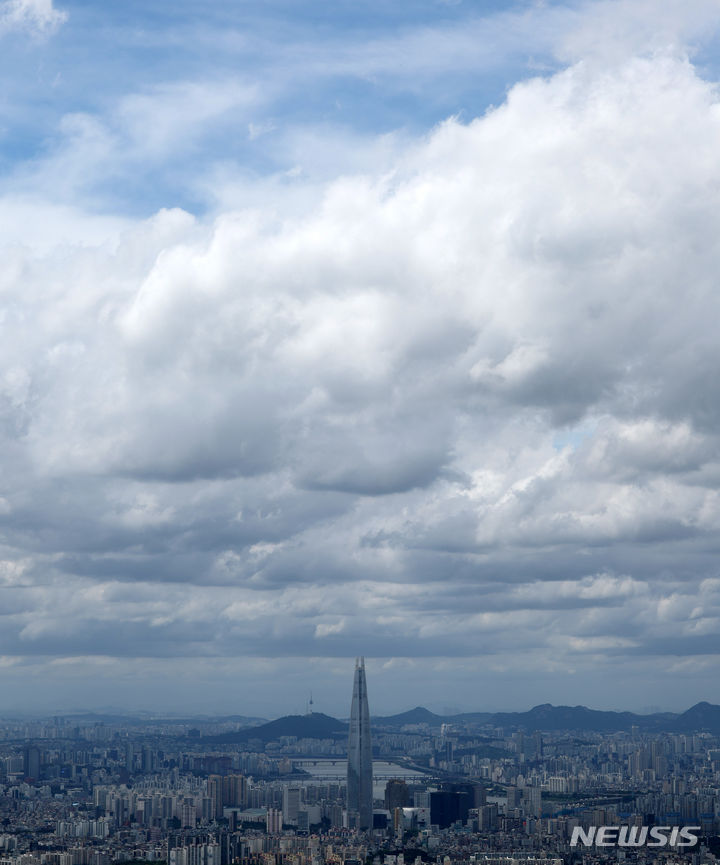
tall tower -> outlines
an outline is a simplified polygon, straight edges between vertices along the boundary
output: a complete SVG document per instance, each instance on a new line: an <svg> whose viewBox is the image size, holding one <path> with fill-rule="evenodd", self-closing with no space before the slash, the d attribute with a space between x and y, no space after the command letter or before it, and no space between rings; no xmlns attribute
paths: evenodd
<svg viewBox="0 0 720 865"><path fill-rule="evenodd" d="M347 801L350 824L360 829L372 829L373 821L373 787L372 750L370 728L370 720L365 672L364 658L356 659L349 728L347 780Z"/></svg>

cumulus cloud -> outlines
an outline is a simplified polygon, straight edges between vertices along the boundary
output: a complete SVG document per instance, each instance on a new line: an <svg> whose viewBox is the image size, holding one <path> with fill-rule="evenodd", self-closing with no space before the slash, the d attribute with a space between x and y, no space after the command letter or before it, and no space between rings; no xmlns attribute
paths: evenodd
<svg viewBox="0 0 720 865"><path fill-rule="evenodd" d="M37 669L48 658L156 659L146 667L181 658L327 658L361 654L451 664L456 685L494 674L514 684L532 668L538 689L564 676L602 678L625 669L628 700L646 674L687 675L680 659L703 659L696 696L716 672L720 607L715 540L720 523L717 352L720 185L720 115L716 89L675 49L599 63L579 60L561 71L516 84L502 105L471 121L447 120L421 139L407 142L383 169L334 178L300 207L292 189L288 209L242 205L207 221L170 208L145 221L108 223L94 243L38 247L13 244L0 261L0 435L2 443L0 586L3 597L0 655L25 659L7 669ZM420 682L411 669L377 666L378 678ZM140 122L149 106L132 100L124 108Z"/></svg>
<svg viewBox="0 0 720 865"><path fill-rule="evenodd" d="M11 31L26 31L33 35L44 36L52 33L67 20L67 12L56 9L53 4L53 0L5 0L0 6L0 36Z"/></svg>

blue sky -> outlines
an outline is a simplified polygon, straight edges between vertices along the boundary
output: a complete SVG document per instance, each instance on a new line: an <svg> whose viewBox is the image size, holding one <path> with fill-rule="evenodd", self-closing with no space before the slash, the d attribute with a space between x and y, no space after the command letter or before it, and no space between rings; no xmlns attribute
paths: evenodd
<svg viewBox="0 0 720 865"><path fill-rule="evenodd" d="M12 185L14 175L67 146L73 115L95 120L129 152L105 164L78 189L92 207L146 215L160 207L182 206L200 213L209 203L191 182L214 165L225 163L250 176L273 174L294 168L285 140L292 128L318 135L420 134L452 114L470 118L502 101L508 88L522 77L556 66L548 29L552 10L528 3L284 3L158 4L125 2L69 3L57 8L68 17L51 37L6 35L0 62L6 87L2 147L2 171ZM184 91L194 85L224 94L200 117L187 116L161 151L149 154L123 138L129 119L122 112L126 100L175 101L170 108L181 113ZM137 120L152 125L150 114Z"/></svg>
<svg viewBox="0 0 720 865"><path fill-rule="evenodd" d="M157 3L0 0L0 652L0 682L9 710L59 711L100 706L273 715L302 710L311 689L320 710L346 713L354 656L365 655L374 712L413 707L509 710L547 701L627 709L683 709L702 698L715 701L720 659L720 436L717 346L720 186L717 38L720 9L714 0L589 0L573 3Z"/></svg>

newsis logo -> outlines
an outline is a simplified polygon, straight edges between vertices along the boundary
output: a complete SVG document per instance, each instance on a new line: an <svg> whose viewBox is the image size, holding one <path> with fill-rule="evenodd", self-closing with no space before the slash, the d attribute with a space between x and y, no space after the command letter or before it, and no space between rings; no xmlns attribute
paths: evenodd
<svg viewBox="0 0 720 865"><path fill-rule="evenodd" d="M697 826L676 827L664 826L602 826L598 827L590 827L586 830L581 827L573 827L570 845L574 847L580 844L587 847L639 847L643 846L652 847L692 847L698 843L698 837L701 827Z"/></svg>

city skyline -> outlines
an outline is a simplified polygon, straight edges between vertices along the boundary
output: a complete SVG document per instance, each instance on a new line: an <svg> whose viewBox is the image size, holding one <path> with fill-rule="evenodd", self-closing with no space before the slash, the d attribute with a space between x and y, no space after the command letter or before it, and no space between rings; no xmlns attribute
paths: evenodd
<svg viewBox="0 0 720 865"><path fill-rule="evenodd" d="M541 703L682 711L700 700L719 701L720 645L720 411L717 274L720 270L720 8L715 0L461 0L200 3L195 0L0 0L0 66L5 84L0 132L0 692L6 712L103 707L276 716L303 711L309 690L328 715L345 714L348 664L364 655L377 711L388 714L420 704L441 710L524 710Z"/></svg>
<svg viewBox="0 0 720 865"><path fill-rule="evenodd" d="M584 846L594 862L618 862L618 848L632 847L637 862L655 861L656 847L667 847L673 861L715 863L720 860L720 724L701 734L696 726L674 731L631 726L623 730L548 730L531 734L510 723L472 717L455 724L377 726L372 746L377 753L372 791L372 829L357 830L351 777L343 784L351 736L327 725L295 736L287 725L267 725L267 737L258 727L243 735L231 721L173 724L55 718L39 723L15 723L0 719L0 813L4 830L0 838L3 865L106 865L135 862L175 865L262 865L280 856L296 865L333 865L365 862L374 865L402 865L403 861L473 865L533 862L567 865ZM363 702L362 660L358 658L354 677L355 709ZM695 723L709 719L705 710L695 716Z"/></svg>

